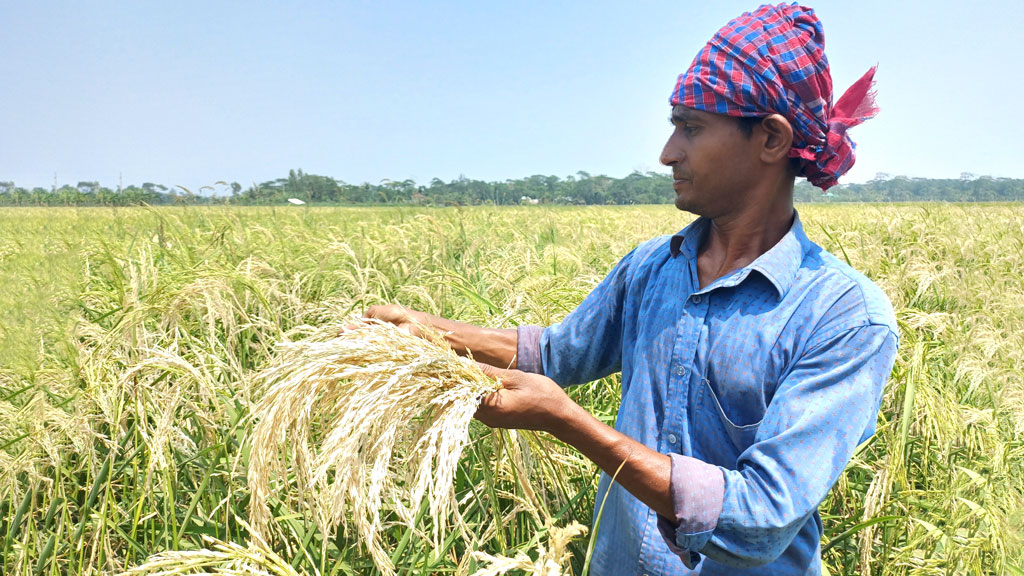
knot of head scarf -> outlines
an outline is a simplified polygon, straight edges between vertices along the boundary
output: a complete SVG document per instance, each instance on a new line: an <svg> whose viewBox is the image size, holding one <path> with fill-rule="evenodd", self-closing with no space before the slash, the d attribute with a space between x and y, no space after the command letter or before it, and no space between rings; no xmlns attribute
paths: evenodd
<svg viewBox="0 0 1024 576"><path fill-rule="evenodd" d="M719 31L696 57L688 70L680 75L670 99L672 106L681 105L708 112L740 117L762 117L775 113L786 117L794 129L794 141L789 156L798 159L802 174L814 185L826 190L853 166L855 159L855 145L847 133L848 129L876 115L878 111L872 90L875 68L870 69L833 105L830 69L824 51L823 29L813 10L794 3L762 6L731 21Z"/></svg>

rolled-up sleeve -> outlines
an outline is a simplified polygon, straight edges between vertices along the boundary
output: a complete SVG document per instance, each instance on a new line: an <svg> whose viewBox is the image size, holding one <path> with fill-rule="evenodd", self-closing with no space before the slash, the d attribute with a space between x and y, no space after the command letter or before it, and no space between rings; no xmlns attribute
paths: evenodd
<svg viewBox="0 0 1024 576"><path fill-rule="evenodd" d="M521 325L517 327L517 361L516 365L517 369L526 372L539 374L543 373L540 356L540 339L544 329L540 326L528 325Z"/></svg>
<svg viewBox="0 0 1024 576"><path fill-rule="evenodd" d="M895 361L898 338L886 325L865 325L830 334L811 346L780 383L759 427L754 442L740 457L735 470L722 468L724 491L721 510L712 533L702 541L686 531L674 530L675 549L689 565L697 551L718 562L738 567L759 566L775 560L790 544L797 533L813 514L845 468L858 444L873 435L883 389ZM676 512L685 510L686 488L673 486L673 490L683 490L683 504ZM680 527L688 519L677 517Z"/></svg>
<svg viewBox="0 0 1024 576"><path fill-rule="evenodd" d="M694 568L700 559L698 551L702 549L711 538L721 512L724 494L724 477L721 469L691 457L678 454L669 454L671 461L670 488L673 500L674 518L670 519L658 515L658 528L669 548L681 558L687 567Z"/></svg>

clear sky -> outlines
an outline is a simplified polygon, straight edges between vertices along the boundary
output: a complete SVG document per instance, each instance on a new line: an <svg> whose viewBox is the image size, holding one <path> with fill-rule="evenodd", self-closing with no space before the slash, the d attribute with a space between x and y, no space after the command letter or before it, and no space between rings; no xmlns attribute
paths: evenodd
<svg viewBox="0 0 1024 576"><path fill-rule="evenodd" d="M250 184L283 176L293 167L355 183L412 178L420 183L460 176L496 181L542 173L563 176L581 171L620 177L634 170L659 170L658 155L669 132L667 99L676 79L712 34L730 19L757 6L756 2L633 1L525 2L65 2L0 0L0 179L31 187L95 180L109 186L149 181L195 188L221 180ZM843 181L862 182L880 173L925 177L958 177L962 172L1024 178L1021 108L1024 101L1024 0L979 2L829 0L812 3L824 25L836 96L875 63L880 115L850 132L858 144L858 163Z"/></svg>

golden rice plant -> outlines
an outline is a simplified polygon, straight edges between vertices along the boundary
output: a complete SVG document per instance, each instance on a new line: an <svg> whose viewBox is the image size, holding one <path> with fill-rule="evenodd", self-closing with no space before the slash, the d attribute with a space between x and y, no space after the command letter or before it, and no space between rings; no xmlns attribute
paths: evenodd
<svg viewBox="0 0 1024 576"><path fill-rule="evenodd" d="M326 328L303 340L280 344L278 357L256 378L268 389L255 409L248 482L252 497L249 520L258 533L269 534L273 518L270 502L275 499L294 509L300 505L312 514L323 534L333 534L339 526L348 531L350 523L380 571L392 575L395 568L380 539L385 526L384 510L392 510L401 522L412 528L425 497L433 525L431 541L439 547L448 516L459 508L453 487L458 461L469 439L469 425L482 397L498 389L499 383L485 375L471 359L458 356L445 344L442 336L425 329L426 340L389 324L365 319L358 328L338 333L338 326ZM274 498L283 489L284 498Z"/></svg>
<svg viewBox="0 0 1024 576"><path fill-rule="evenodd" d="M266 542L257 537L245 547L233 542L225 542L209 537L204 537L204 541L211 547L198 550L162 552L147 558L145 562L117 575L120 576L175 576L193 574L201 574L235 576L300 576L299 572L272 550Z"/></svg>
<svg viewBox="0 0 1024 576"><path fill-rule="evenodd" d="M257 536L246 547L232 542L225 542L209 537L204 537L204 541L210 548L186 551L167 551L150 556L141 564L121 573L116 576L182 576L192 574L202 574L234 576L304 576L276 553L266 541ZM538 544L534 559L520 550L514 557L498 556L480 552L474 553L475 560L488 564L474 572L471 576L501 576L515 569L528 576L564 576L571 554L568 545L571 540L587 532L587 528L577 522L565 527L547 526L547 547L542 542Z"/></svg>
<svg viewBox="0 0 1024 576"><path fill-rule="evenodd" d="M335 334L295 326L327 326L370 305L395 301L439 315L492 327L558 322L638 242L685 227L689 218L670 207L308 208L2 209L0 222L0 573L26 575L117 573L162 551L218 550L211 541L244 543L254 534L236 518L248 514L251 449L252 409L270 387L252 385L285 337L330 340ZM799 205L805 229L811 238L879 283L892 300L901 324L900 356L883 401L875 436L864 444L822 506L824 563L833 574L916 576L936 574L1024 574L1024 242L1023 205ZM568 447L539 436L473 427L455 480L460 506L444 519L451 527L441 549L434 546L425 490L415 531L404 525L403 510L381 492L381 538L400 574L464 573L495 568L474 552L538 558L538 541L550 548L545 525L590 521L595 495L594 465ZM326 537L298 484L295 451L283 440L273 456L284 470L271 473L269 548L304 574L376 574L356 529ZM613 424L620 395L617 376L567 390L574 399L602 420ZM310 419L310 458L324 449L331 419ZM399 446L419 421L412 418L397 439L392 464L401 465L409 447ZM397 488L412 489L404 471L386 473ZM575 575L585 564L585 548L572 544ZM322 480L328 484L345 479L331 469ZM209 564L200 571L228 570L229 565Z"/></svg>
<svg viewBox="0 0 1024 576"><path fill-rule="evenodd" d="M506 574L513 570L518 570L527 575L536 576L562 576L571 556L568 546L571 540L586 533L588 528L575 522L565 527L548 526L547 534L548 538L548 545L539 544L537 548L537 558L533 559L521 550L513 557L491 555L483 552L476 552L473 556L479 561L489 564L475 572L472 576L498 576Z"/></svg>

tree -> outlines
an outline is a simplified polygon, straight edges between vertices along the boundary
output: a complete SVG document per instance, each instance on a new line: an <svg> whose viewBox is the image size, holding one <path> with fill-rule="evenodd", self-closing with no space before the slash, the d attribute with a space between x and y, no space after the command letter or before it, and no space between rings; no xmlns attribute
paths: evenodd
<svg viewBox="0 0 1024 576"><path fill-rule="evenodd" d="M99 187L99 183L94 181L79 181L76 186L79 192L85 194L93 194Z"/></svg>

